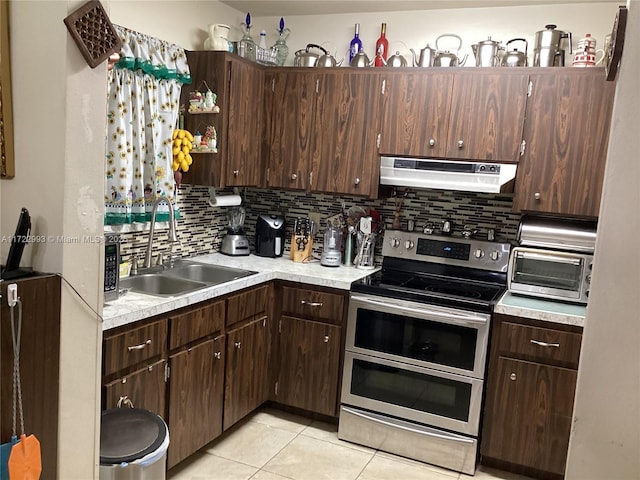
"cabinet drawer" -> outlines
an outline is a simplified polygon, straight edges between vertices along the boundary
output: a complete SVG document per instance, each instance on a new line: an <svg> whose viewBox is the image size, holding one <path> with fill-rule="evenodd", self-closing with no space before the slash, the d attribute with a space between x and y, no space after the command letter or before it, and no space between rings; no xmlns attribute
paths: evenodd
<svg viewBox="0 0 640 480"><path fill-rule="evenodd" d="M104 401L103 406L105 410L122 406L126 407L131 406L149 410L166 419L165 404L165 376L166 358L154 363L104 385Z"/></svg>
<svg viewBox="0 0 640 480"><path fill-rule="evenodd" d="M269 287L267 284L232 296L227 299L227 308L226 325L231 325L242 321L249 320L259 317L267 316L268 293Z"/></svg>
<svg viewBox="0 0 640 480"><path fill-rule="evenodd" d="M287 315L342 325L344 302L344 296L339 293L334 293L314 291L284 286L282 290L282 313Z"/></svg>
<svg viewBox="0 0 640 480"><path fill-rule="evenodd" d="M225 304L224 300L219 301L205 306L170 318L170 333L169 348L174 349L187 344L201 338L220 332L224 328Z"/></svg>
<svg viewBox="0 0 640 480"><path fill-rule="evenodd" d="M499 345L501 355L518 357L527 360L577 369L579 360L581 340L581 334L519 324L504 322L501 326Z"/></svg>
<svg viewBox="0 0 640 480"><path fill-rule="evenodd" d="M159 355L166 350L167 328L167 319L162 320L136 328L134 328L114 336L105 338L104 343L104 352L103 359L104 375L108 375L139 363Z"/></svg>

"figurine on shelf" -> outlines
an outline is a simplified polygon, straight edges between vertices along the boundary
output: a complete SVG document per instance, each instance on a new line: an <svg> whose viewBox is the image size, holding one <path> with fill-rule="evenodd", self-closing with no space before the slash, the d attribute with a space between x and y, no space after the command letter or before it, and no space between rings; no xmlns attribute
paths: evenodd
<svg viewBox="0 0 640 480"><path fill-rule="evenodd" d="M193 91L195 92L190 92L189 97L189 111L190 113L199 111L202 107L203 102L202 95L199 91Z"/></svg>
<svg viewBox="0 0 640 480"><path fill-rule="evenodd" d="M203 138L203 142L206 139L209 151L217 152L217 133L213 125L209 125L206 129L205 134Z"/></svg>
<svg viewBox="0 0 640 480"><path fill-rule="evenodd" d="M203 111L210 111L214 113L218 113L220 111L219 107L215 103L218 96L209 89L205 94L203 106Z"/></svg>

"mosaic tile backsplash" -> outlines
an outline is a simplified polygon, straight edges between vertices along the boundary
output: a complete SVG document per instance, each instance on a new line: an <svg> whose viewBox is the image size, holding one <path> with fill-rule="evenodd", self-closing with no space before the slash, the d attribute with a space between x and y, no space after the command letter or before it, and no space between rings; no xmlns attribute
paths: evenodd
<svg viewBox="0 0 640 480"><path fill-rule="evenodd" d="M437 233L444 219L450 220L459 234L466 224L478 230L478 238L486 238L488 228L496 229L496 241L515 242L520 215L512 212L512 195L502 195L430 190L410 190L403 200L400 215L401 227L406 230L409 220L413 220L416 231L422 231L425 225L432 224ZM299 216L306 216L311 212L318 212L323 221L314 240L313 257L321 258L325 219L341 213L343 208L358 206L374 209L381 214L387 229L392 228L397 199L393 197L373 200L354 197L291 191L248 188L240 190L246 211L245 230L253 251L256 219L262 214L276 214L284 216L288 225L284 256L289 256L289 238L294 221ZM227 225L226 212L229 207L217 207L209 205L209 193L207 187L183 185L177 195L182 217L177 222L177 231L180 244L173 247L173 252L185 257L217 252L225 234ZM121 254L126 261L133 253L143 258L148 240L148 231L121 234ZM154 255L159 252L168 253L169 249L167 229L157 230L153 248ZM216 194L223 195L233 193L232 189L221 189Z"/></svg>

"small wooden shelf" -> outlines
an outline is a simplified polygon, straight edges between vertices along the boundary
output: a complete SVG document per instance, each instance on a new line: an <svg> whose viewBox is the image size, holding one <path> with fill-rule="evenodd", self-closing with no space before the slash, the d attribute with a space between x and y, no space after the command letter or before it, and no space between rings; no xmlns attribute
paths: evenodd
<svg viewBox="0 0 640 480"><path fill-rule="evenodd" d="M215 111L213 110L199 110L195 111L188 111L189 114L193 115L212 114L217 114L221 113L220 110Z"/></svg>

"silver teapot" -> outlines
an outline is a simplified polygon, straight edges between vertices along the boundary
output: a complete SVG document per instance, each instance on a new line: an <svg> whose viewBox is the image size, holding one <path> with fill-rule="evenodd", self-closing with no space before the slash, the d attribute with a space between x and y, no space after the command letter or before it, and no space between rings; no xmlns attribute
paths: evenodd
<svg viewBox="0 0 640 480"><path fill-rule="evenodd" d="M465 54L463 58L459 60L458 53L462 45L462 40L457 34L443 34L436 38L436 48L437 52L434 61L434 67L452 67L463 66L467 60L468 54ZM459 44L455 54L447 50L443 51L439 49L438 44L439 40L445 37L450 37L458 39Z"/></svg>
<svg viewBox="0 0 640 480"><path fill-rule="evenodd" d="M523 38L514 38L505 43L505 47L507 47L507 51L502 58L501 63L502 66L511 67L524 67L528 66L528 60L527 56L528 44L527 40ZM509 44L516 41L524 42L525 46L524 52L521 52L516 48L510 51L508 49Z"/></svg>
<svg viewBox="0 0 640 480"><path fill-rule="evenodd" d="M430 67L434 66L434 59L436 54L436 50L429 47L429 43L424 48L420 50L419 59L414 49L413 48L409 48L413 55L413 67Z"/></svg>
<svg viewBox="0 0 640 480"><path fill-rule="evenodd" d="M501 46L501 42L492 40L490 35L487 40L482 41L472 45L472 50L476 60L476 67L496 67L500 65L501 58L505 48Z"/></svg>
<svg viewBox="0 0 640 480"><path fill-rule="evenodd" d="M354 55L350 63L350 67L360 67L358 68L366 67L370 67L374 65L374 60L370 60L364 50L360 50L359 52Z"/></svg>

